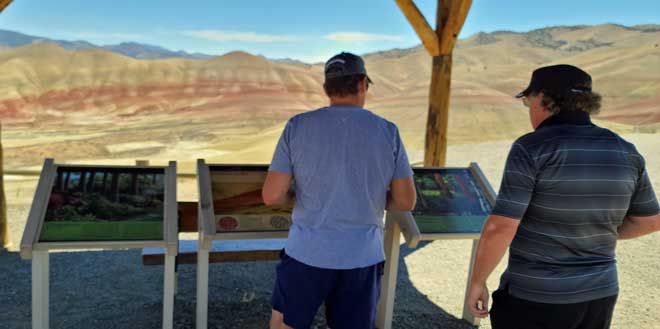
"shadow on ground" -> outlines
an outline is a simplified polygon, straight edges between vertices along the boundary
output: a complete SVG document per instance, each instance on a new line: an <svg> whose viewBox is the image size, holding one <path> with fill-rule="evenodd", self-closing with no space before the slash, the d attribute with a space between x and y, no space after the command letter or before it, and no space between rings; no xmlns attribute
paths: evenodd
<svg viewBox="0 0 660 329"><path fill-rule="evenodd" d="M50 328L157 328L161 326L162 306L163 266L142 266L140 249L112 251L57 252L50 254ZM274 280L275 262L211 264L209 280L209 328L267 328L270 312L270 295ZM416 250L402 246L398 275L397 296L402 296L395 305L393 328L454 328L461 329L474 327L448 313L428 299L424 293L417 290L409 277L405 258L430 243L422 243ZM31 262L22 260L16 252L2 252L0 259L0 328L31 328ZM195 321L196 267L192 265L181 265L178 269L178 290L175 302L175 328L194 328ZM321 309L315 320L314 328L324 328L325 320Z"/></svg>

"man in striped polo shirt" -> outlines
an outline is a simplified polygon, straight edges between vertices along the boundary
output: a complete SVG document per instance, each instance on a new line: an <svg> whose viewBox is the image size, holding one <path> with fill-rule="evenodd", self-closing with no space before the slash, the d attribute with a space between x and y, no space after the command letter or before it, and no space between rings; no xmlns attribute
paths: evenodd
<svg viewBox="0 0 660 329"><path fill-rule="evenodd" d="M591 77L579 68L568 65L555 65L534 70L529 86L518 95L529 109L529 114L534 131L515 140L508 156L496 204L483 229L469 291L468 302L472 313L479 318L488 316L488 292L485 281L509 247L508 266L501 279L500 287L493 294L493 306L489 314L493 328L522 329L546 328L573 329L609 328L618 290L615 248L618 239L634 238L660 230L660 208L645 168L645 161L632 144L610 131L594 125L590 120L590 114L599 111L601 96L591 91Z"/></svg>

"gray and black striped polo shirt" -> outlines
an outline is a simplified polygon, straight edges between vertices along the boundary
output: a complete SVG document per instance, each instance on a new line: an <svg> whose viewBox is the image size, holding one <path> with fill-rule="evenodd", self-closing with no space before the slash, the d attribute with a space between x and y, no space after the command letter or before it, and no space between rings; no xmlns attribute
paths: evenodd
<svg viewBox="0 0 660 329"><path fill-rule="evenodd" d="M508 266L501 279L500 289L507 289L512 296L541 303L577 303L617 295L618 289L615 255L618 228L628 216L652 216L659 212L659 205L645 169L645 162L634 146L612 132L594 125L586 112L568 112L553 116L547 119L533 132L523 136L514 142L507 159L501 187L492 214L521 220L510 250Z"/></svg>

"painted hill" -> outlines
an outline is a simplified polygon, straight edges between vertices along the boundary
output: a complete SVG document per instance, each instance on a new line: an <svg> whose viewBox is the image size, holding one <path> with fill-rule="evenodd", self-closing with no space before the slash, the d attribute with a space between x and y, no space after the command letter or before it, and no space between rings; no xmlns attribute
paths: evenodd
<svg viewBox="0 0 660 329"><path fill-rule="evenodd" d="M8 147L7 158L15 157L15 164L34 164L36 159L54 152L65 159L132 158L139 156L181 158L188 154L188 160L206 155L219 161L267 161L282 124L290 115L325 105L326 99L322 90L322 65L308 65L290 61L275 61L243 52L233 52L207 59L179 58L140 60L100 48L68 50L55 43L40 42L0 52L0 116L5 127L3 141ZM560 63L576 64L594 76L594 89L604 95L604 106L598 118L607 126L622 130L657 131L660 125L660 25L628 27L609 24L596 26L552 27L523 33L503 31L477 34L458 42L454 57L449 143L468 143L476 141L510 139L530 130L524 107L512 96L525 87L532 70L539 66ZM370 91L367 107L398 124L411 153L422 152L425 128L431 60L422 47L365 54L368 70L376 84Z"/></svg>

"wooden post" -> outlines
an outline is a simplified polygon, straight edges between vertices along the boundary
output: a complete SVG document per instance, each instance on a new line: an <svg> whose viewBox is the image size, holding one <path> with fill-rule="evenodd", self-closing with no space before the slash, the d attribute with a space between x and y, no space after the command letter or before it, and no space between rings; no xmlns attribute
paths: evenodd
<svg viewBox="0 0 660 329"><path fill-rule="evenodd" d="M11 0L0 0L0 12L4 11L4 9L13 1Z"/></svg>
<svg viewBox="0 0 660 329"><path fill-rule="evenodd" d="M425 141L425 151L424 166L444 166L446 161L448 120L451 83L451 75L453 59L453 49L458 35L468 14L472 0L448 0L438 2L436 22L436 34L439 41L439 55L433 57L430 89L429 96L429 105L426 136Z"/></svg>
<svg viewBox="0 0 660 329"><path fill-rule="evenodd" d="M386 216L384 243L384 249L386 257L384 272L381 282L381 294L377 306L376 325L378 329L392 329L393 310L395 299L396 287L398 271L398 265L400 250L400 230L399 223L395 220L393 216Z"/></svg>
<svg viewBox="0 0 660 329"><path fill-rule="evenodd" d="M0 251L9 244L8 228L7 209L6 200L4 191L3 170L3 158L1 136L1 123L0 126Z"/></svg>
<svg viewBox="0 0 660 329"><path fill-rule="evenodd" d="M438 35L433 30L412 0L395 0L398 6L413 28L427 50L431 56L438 56L440 52Z"/></svg>
<svg viewBox="0 0 660 329"><path fill-rule="evenodd" d="M433 57L430 88L429 95L429 104L427 120L427 127L425 141L425 151L424 166L444 166L446 158L447 136L449 102L450 92L452 60L452 53ZM436 35L440 41L441 36L449 15L449 9L453 0L447 1L439 1L438 2L436 18Z"/></svg>
<svg viewBox="0 0 660 329"><path fill-rule="evenodd" d="M429 97L429 105L427 121L427 126L425 142L425 149L424 166L429 167L437 167L444 166L446 162L447 136L449 107L450 88L451 82L452 54L433 57L432 66L432 72Z"/></svg>

